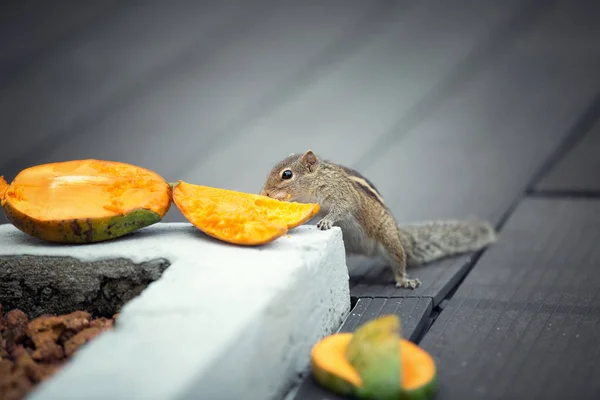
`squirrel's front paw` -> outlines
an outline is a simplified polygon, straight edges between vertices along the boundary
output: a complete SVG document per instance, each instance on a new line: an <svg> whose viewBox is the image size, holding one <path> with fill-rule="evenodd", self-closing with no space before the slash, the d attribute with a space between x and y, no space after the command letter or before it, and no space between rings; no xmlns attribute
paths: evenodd
<svg viewBox="0 0 600 400"><path fill-rule="evenodd" d="M325 230L331 229L333 225L332 221L328 219L324 218L323 218L316 225L318 229Z"/></svg>

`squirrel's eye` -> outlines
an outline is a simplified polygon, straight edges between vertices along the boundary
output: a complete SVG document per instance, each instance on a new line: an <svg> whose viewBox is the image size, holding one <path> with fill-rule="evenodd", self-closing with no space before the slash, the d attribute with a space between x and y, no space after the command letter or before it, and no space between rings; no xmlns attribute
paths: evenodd
<svg viewBox="0 0 600 400"><path fill-rule="evenodd" d="M293 175L292 171L290 170L286 170L284 171L283 171L281 176L283 180L284 179L291 179Z"/></svg>

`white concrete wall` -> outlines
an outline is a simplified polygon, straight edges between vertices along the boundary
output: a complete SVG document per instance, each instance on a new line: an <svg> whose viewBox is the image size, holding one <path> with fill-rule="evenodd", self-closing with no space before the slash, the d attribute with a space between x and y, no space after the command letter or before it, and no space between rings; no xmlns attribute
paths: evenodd
<svg viewBox="0 0 600 400"><path fill-rule="evenodd" d="M322 232L309 224L292 230L289 234L266 246L252 248L229 245L207 237L188 224L158 224L114 241L90 245L64 246L49 245L28 237L9 225L0 225L0 256L22 254L53 256L72 256L83 261L124 257L138 263L161 257L172 263L161 278L123 308L115 330L104 334L81 350L65 368L30 396L31 400L68 399L250 399L263 400L281 398L299 373L307 368L311 346L319 339L337 329L350 308L348 277L340 228Z"/></svg>

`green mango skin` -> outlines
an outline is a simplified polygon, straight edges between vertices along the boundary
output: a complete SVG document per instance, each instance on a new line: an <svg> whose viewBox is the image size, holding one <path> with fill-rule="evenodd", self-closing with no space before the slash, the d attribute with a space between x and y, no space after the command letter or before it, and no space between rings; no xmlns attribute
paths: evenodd
<svg viewBox="0 0 600 400"><path fill-rule="evenodd" d="M355 390L355 395L360 399L396 400L402 398L401 364L400 349L400 322L397 316L384 316L364 324L356 330L346 350L346 358L362 378L363 385Z"/></svg>
<svg viewBox="0 0 600 400"><path fill-rule="evenodd" d="M401 388L399 392L394 384L389 393L385 393L380 387L372 387L371 390L365 390L351 382L346 380L332 371L320 367L313 357L312 360L311 369L314 380L321 386L335 393L349 398L368 399L383 399L424 400L430 400L434 398L437 391L437 375L435 371L430 380L419 387L409 389ZM352 334L344 349L342 350L346 359L348 358L347 353L352 353L353 357L360 359L365 348L364 344L369 342L370 339L373 344L373 336L385 335L385 329L381 329L383 323L379 322L379 324L363 330L359 328L356 333ZM394 327L394 319L386 321L389 328L387 336L395 336L395 331L400 337L400 333ZM402 339L397 339L399 348L397 352L399 360L403 359L400 355L405 344ZM355 334L358 334L359 340L354 342L349 351L348 348ZM374 367L375 374L381 372ZM391 377L390 381L396 381L395 377ZM381 365L382 369L387 366ZM364 378L365 377L361 377L361 382Z"/></svg>
<svg viewBox="0 0 600 400"><path fill-rule="evenodd" d="M359 389L349 382L334 374L320 369L313 366L312 371L312 376L318 384L330 391L349 398L360 398L379 399L371 393L364 393ZM395 399L410 400L430 400L435 397L437 390L437 375L423 386L410 390L403 389L399 397L391 397Z"/></svg>
<svg viewBox="0 0 600 400"><path fill-rule="evenodd" d="M109 217L47 221L35 220L15 209L8 202L2 207L7 218L16 228L29 235L50 242L65 244L79 244L100 242L115 239L161 221L162 217L154 211L143 209L134 209L123 215Z"/></svg>

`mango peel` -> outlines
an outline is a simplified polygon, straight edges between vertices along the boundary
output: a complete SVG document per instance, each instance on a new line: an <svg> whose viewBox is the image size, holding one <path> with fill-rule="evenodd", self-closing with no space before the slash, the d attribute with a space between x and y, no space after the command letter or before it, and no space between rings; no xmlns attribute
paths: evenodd
<svg viewBox="0 0 600 400"><path fill-rule="evenodd" d="M314 379L323 387L339 394L360 399L381 399L385 400L398 399L423 400L432 399L437 389L437 380L436 367L432 357L417 345L401 338L399 317L391 315L378 318L364 324L353 333L340 333L328 336L317 343L311 351L311 368Z"/></svg>

